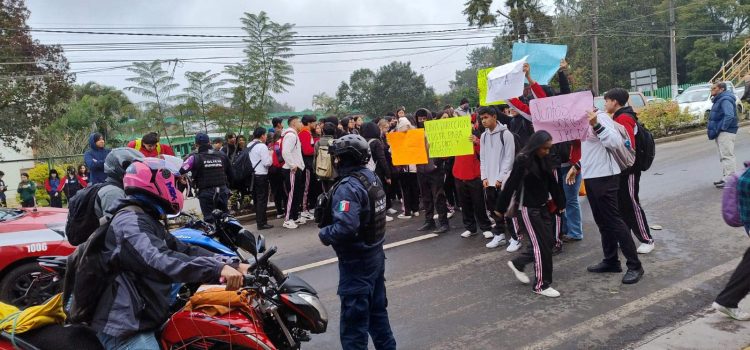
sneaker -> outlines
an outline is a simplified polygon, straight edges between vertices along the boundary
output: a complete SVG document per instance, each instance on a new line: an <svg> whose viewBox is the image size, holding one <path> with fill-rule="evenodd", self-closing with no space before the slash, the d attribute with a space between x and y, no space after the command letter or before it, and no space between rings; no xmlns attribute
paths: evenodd
<svg viewBox="0 0 750 350"><path fill-rule="evenodd" d="M472 232L467 230L468 231L464 231L460 236L464 238L468 238L473 236L477 234L476 232Z"/></svg>
<svg viewBox="0 0 750 350"><path fill-rule="evenodd" d="M455 210L450 210L447 214L447 218L449 219L453 217L455 214Z"/></svg>
<svg viewBox="0 0 750 350"><path fill-rule="evenodd" d="M521 242L517 240L511 238L511 239L507 248L506 249L507 252L515 252L519 250L521 246Z"/></svg>
<svg viewBox="0 0 750 350"><path fill-rule="evenodd" d="M412 218L412 216L408 214L404 213L397 215L398 220L399 219L408 219Z"/></svg>
<svg viewBox="0 0 750 350"><path fill-rule="evenodd" d="M487 243L486 246L488 248L493 249L506 244L507 242L504 235L505 234L495 235L491 242Z"/></svg>
<svg viewBox="0 0 750 350"><path fill-rule="evenodd" d="M715 183L714 184L717 189L723 189L725 187L725 183L723 180Z"/></svg>
<svg viewBox="0 0 750 350"><path fill-rule="evenodd" d="M647 254L653 251L655 247L655 243L653 242L649 243L642 243L637 249L637 253L640 254Z"/></svg>
<svg viewBox="0 0 750 350"><path fill-rule="evenodd" d="M388 214L393 215L398 213L398 211L394 209L390 208L387 211Z"/></svg>
<svg viewBox="0 0 750 350"><path fill-rule="evenodd" d="M308 222L307 221L304 217L300 217L300 218L294 221L297 225L304 225Z"/></svg>
<svg viewBox="0 0 750 350"><path fill-rule="evenodd" d="M420 215L419 211L416 211L412 214L416 217L419 217Z"/></svg>
<svg viewBox="0 0 750 350"><path fill-rule="evenodd" d="M525 284L529 284L530 280L528 276L523 272L517 269L512 261L508 261L507 264L509 268L513 271L514 275L521 283Z"/></svg>
<svg viewBox="0 0 750 350"><path fill-rule="evenodd" d="M438 220L439 216L439 214L434 214L433 216L433 220Z"/></svg>
<svg viewBox="0 0 750 350"><path fill-rule="evenodd" d="M484 231L483 234L484 238L487 239L491 239L495 236L494 235L491 231Z"/></svg>
<svg viewBox="0 0 750 350"><path fill-rule="evenodd" d="M307 211L300 214L301 218L304 218L306 220L312 220L314 219L314 215L308 211Z"/></svg>
<svg viewBox="0 0 750 350"><path fill-rule="evenodd" d="M548 288L539 292L534 291L537 294L552 298L556 298L560 296L560 293L556 290L551 287L548 287Z"/></svg>
<svg viewBox="0 0 750 350"><path fill-rule="evenodd" d="M386 222L390 222L394 220L393 217L389 216L386 215Z"/></svg>
<svg viewBox="0 0 750 350"><path fill-rule="evenodd" d="M294 221L290 220L286 221L285 221L282 226L285 228L291 229L295 229L299 227L298 226Z"/></svg>
<svg viewBox="0 0 750 350"><path fill-rule="evenodd" d="M285 214L277 214L276 217L276 219L280 219L285 218Z"/></svg>
<svg viewBox="0 0 750 350"><path fill-rule="evenodd" d="M717 303L713 301L712 308L733 319L741 321L745 321L750 320L750 314L748 314L738 308L728 308Z"/></svg>
<svg viewBox="0 0 750 350"><path fill-rule="evenodd" d="M445 233L449 231L450 229L449 225L445 224L446 225L441 225L436 228L436 229L432 231L432 233L439 234Z"/></svg>

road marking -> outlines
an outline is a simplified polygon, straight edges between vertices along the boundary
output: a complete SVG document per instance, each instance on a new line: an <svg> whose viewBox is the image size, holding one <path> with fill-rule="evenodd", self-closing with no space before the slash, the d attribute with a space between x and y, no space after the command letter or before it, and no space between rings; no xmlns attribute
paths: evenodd
<svg viewBox="0 0 750 350"><path fill-rule="evenodd" d="M328 259L296 267L283 271L285 274L298 272L322 266L334 263L338 261L337 257ZM438 234L431 233L411 238L404 240L391 243L384 245L383 248L385 250L420 241L436 237L438 237Z"/></svg>

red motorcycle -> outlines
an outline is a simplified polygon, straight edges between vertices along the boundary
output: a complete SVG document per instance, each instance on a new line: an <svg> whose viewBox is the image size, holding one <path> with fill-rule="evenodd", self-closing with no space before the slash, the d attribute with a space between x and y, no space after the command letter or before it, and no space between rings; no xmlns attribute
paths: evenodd
<svg viewBox="0 0 750 350"><path fill-rule="evenodd" d="M245 294L246 307L237 308L221 316L210 316L201 312L181 310L173 314L156 334L162 349L206 350L231 349L300 349L302 343L310 340L310 334L320 334L326 331L328 320L327 312L317 296L317 292L305 281L294 275L286 275L268 259L278 251L275 246L265 251L264 238L260 235L255 246L241 247L251 252L256 258L244 280L243 287L239 292ZM4 332L0 338L0 349L44 350L49 349L71 349L82 350L102 348L93 331L81 325L52 325L13 336ZM259 258L257 253L264 253Z"/></svg>

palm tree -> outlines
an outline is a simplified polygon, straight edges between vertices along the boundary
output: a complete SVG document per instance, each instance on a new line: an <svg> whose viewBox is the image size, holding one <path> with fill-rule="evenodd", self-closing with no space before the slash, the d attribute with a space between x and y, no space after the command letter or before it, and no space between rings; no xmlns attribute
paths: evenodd
<svg viewBox="0 0 750 350"><path fill-rule="evenodd" d="M173 101L176 97L170 96L171 92L180 85L174 82L174 78L166 71L162 67L162 61L156 60L150 63L144 62L134 62L131 67L126 69L137 75L125 80L135 83L135 85L124 88L150 100L145 103L146 110L154 110L158 117L157 122L161 129L163 129L169 143L171 143L164 121L165 114L169 107L168 102Z"/></svg>
<svg viewBox="0 0 750 350"><path fill-rule="evenodd" d="M214 106L218 104L223 100L225 92L221 87L226 83L223 81L214 81L221 73L213 73L209 70L203 72L189 71L184 73L189 85L183 89L185 93L179 97L183 100L187 101L189 105L194 105L201 114L202 122L205 132L208 133L209 116L208 111Z"/></svg>

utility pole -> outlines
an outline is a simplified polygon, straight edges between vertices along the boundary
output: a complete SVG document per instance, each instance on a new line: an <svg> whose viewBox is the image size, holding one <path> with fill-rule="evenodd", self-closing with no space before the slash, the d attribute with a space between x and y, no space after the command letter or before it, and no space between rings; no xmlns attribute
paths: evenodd
<svg viewBox="0 0 750 350"><path fill-rule="evenodd" d="M592 39L592 89L595 95L599 95L599 82L598 55L598 35L597 31L598 21L598 1L595 1L594 12L592 19L592 30L593 34Z"/></svg>
<svg viewBox="0 0 750 350"><path fill-rule="evenodd" d="M669 0L669 8L670 20L669 24L670 30L670 66L671 88L671 97L674 98L678 93L677 63L676 62L676 33L675 24L676 26L675 11L674 0Z"/></svg>

